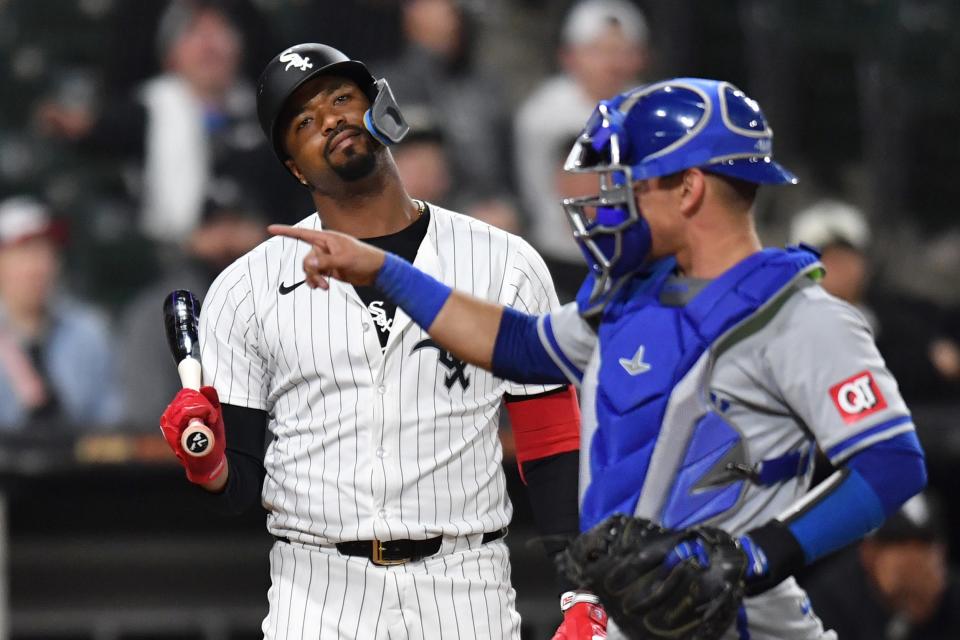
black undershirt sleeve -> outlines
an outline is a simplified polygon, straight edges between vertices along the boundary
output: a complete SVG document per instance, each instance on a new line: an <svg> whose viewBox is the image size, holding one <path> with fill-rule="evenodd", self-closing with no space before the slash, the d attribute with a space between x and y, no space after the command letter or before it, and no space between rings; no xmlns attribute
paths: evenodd
<svg viewBox="0 0 960 640"><path fill-rule="evenodd" d="M579 451L569 451L525 462L520 465L525 479L527 495L544 550L550 560L555 562L558 555L564 551L569 543L579 532L578 480L579 476ZM565 391L567 386L535 396L506 396L505 401L521 401ZM573 589L574 585L558 573L557 579L561 592Z"/></svg>
<svg viewBox="0 0 960 640"><path fill-rule="evenodd" d="M222 408L226 440L226 455L229 467L228 480L224 490L217 495L219 509L226 514L237 515L245 512L259 504L265 473L263 461L266 447L267 411L227 404L223 404Z"/></svg>
<svg viewBox="0 0 960 640"><path fill-rule="evenodd" d="M542 535L577 535L579 529L578 494L579 451L571 451L525 462L522 466L528 497L530 501L536 526Z"/></svg>
<svg viewBox="0 0 960 640"><path fill-rule="evenodd" d="M579 533L578 492L579 451L571 451L523 463L522 467L528 495L537 529L540 534L543 548L549 559L555 563L558 555L564 551L572 539ZM557 580L561 593L576 588L566 577L557 572Z"/></svg>

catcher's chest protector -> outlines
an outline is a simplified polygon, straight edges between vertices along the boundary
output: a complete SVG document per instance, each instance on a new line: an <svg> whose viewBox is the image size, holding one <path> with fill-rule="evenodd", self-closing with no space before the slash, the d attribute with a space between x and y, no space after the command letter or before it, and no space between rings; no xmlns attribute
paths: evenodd
<svg viewBox="0 0 960 640"><path fill-rule="evenodd" d="M597 429L590 443L590 483L583 498L581 526L585 531L613 513L634 514L661 431L684 450L673 466L675 471L658 516L663 525L671 528L686 527L722 513L737 503L744 480L723 483L708 489L696 486L722 455L736 454L740 435L700 398L702 366L694 367L717 340L742 324L816 262L816 255L803 250L766 249L745 259L712 282L684 306L668 306L659 302L673 268L660 268L645 281L627 291L605 309L599 328L600 360L596 396ZM671 396L694 396L696 406L671 407ZM658 481L657 493L662 496L668 487Z"/></svg>

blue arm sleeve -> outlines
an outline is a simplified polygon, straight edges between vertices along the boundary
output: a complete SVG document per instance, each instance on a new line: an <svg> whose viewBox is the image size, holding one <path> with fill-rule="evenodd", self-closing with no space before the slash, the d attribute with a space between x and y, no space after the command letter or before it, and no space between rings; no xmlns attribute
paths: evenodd
<svg viewBox="0 0 960 640"><path fill-rule="evenodd" d="M814 501L784 522L803 550L805 561L809 563L858 539L877 527L909 498L925 488L927 479L923 452L915 432L908 432L875 444L852 456L835 480L829 479L824 482L831 483Z"/></svg>
<svg viewBox="0 0 960 640"><path fill-rule="evenodd" d="M526 314L505 306L494 347L492 362L492 372L499 377L516 382L545 384L552 383L564 384L568 382L567 377L551 358L540 340L537 328L538 316Z"/></svg>

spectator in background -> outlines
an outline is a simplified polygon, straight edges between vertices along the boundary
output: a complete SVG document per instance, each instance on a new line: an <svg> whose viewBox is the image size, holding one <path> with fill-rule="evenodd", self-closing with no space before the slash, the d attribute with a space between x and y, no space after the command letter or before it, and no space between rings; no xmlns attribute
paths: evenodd
<svg viewBox="0 0 960 640"><path fill-rule="evenodd" d="M563 145L578 134L599 100L609 98L637 83L647 66L648 28L643 14L629 0L586 0L575 5L568 14L562 27L560 52L561 73L547 80L535 89L516 114L514 128L516 180L524 210L530 218L530 240L544 257L561 293L578 288L583 260L567 226L563 223L555 168L565 160L570 147ZM596 191L594 184L587 193Z"/></svg>
<svg viewBox="0 0 960 640"><path fill-rule="evenodd" d="M871 232L866 219L860 209L841 201L826 199L817 202L798 213L791 221L791 242L796 243L802 242L817 248L821 254L821 259L826 269L822 285L829 293L852 304L866 316L871 326L876 330L878 322L873 312L867 305L865 299L871 274L868 254L871 238Z"/></svg>
<svg viewBox="0 0 960 640"><path fill-rule="evenodd" d="M121 401L112 361L112 347L106 324L92 309L67 298L56 290L60 259L56 228L45 206L29 197L15 197L0 202L0 431L75 429L94 429L114 424L120 419Z"/></svg>
<svg viewBox="0 0 960 640"><path fill-rule="evenodd" d="M410 117L406 116L411 129L402 142L392 146L391 150L401 179L411 197L447 207L454 207L458 199L444 146L445 134L432 120L428 112L416 107L410 110ZM477 219L515 234L521 231L516 210L507 198L494 197L474 200L464 205L464 212Z"/></svg>
<svg viewBox="0 0 960 640"><path fill-rule="evenodd" d="M243 200L230 203L207 202L199 225L191 231L183 244L184 257L178 266L137 296L122 313L119 334L121 349L120 369L125 407L125 423L132 428L153 432L157 426L157 417L180 388L180 382L166 340L161 311L164 298L175 289L188 289L202 299L215 277L235 260L266 239L265 221L261 215L242 204Z"/></svg>
<svg viewBox="0 0 960 640"><path fill-rule="evenodd" d="M821 566L805 580L805 586L816 610L826 626L835 630L842 640L952 640L960 636L960 583L947 564L947 536L939 501L927 491L910 499L873 534L856 547L848 549Z"/></svg>
<svg viewBox="0 0 960 640"><path fill-rule="evenodd" d="M588 172L582 173L569 172L564 169L566 157L578 137L575 135L559 143L551 158L554 163L550 186L555 194L555 198L553 215L557 218L554 223L560 228L566 228L569 235L569 225L561 218L565 217L561 204L565 198L579 197L596 191L596 175ZM587 262L582 259L578 262L555 259L548 263L556 284L558 298L564 303L573 300L588 274Z"/></svg>
<svg viewBox="0 0 960 640"><path fill-rule="evenodd" d="M383 60L395 57L399 52L402 36L397 26L400 22L403 1L394 0L351 0L343 2L310 2L303 0L249 0L254 2L271 24L278 37L278 44L265 55L258 57L254 78L262 71L263 61L269 59L276 51L290 43L315 42L323 43L340 50L349 51L357 60Z"/></svg>
<svg viewBox="0 0 960 640"><path fill-rule="evenodd" d="M77 141L93 151L134 156L143 173L138 196L141 232L158 242L177 243L187 237L199 221L206 197L230 198L246 184L257 190L258 201L275 204L278 212L307 211L310 205L299 194L295 184L275 163L260 134L255 113L255 98L252 86L238 76L243 48L240 33L228 13L212 0L173 0L163 14L157 29L157 50L165 72L145 82L135 96L108 104L97 113L85 105L42 104L37 113L38 121L48 133Z"/></svg>
<svg viewBox="0 0 960 640"><path fill-rule="evenodd" d="M504 99L495 80L480 74L474 69L470 17L459 0L406 0L402 3L403 51L399 58L374 64L377 73L387 78L405 114L424 110L440 130L452 184L448 205L495 224L487 215L501 216L505 209L512 220L508 224L516 225L516 213L509 202L508 137L509 119Z"/></svg>
<svg viewBox="0 0 960 640"><path fill-rule="evenodd" d="M908 295L877 284L870 258L870 228L862 212L852 205L834 200L822 200L797 214L791 222L791 241L809 244L819 249L826 272L822 285L830 293L852 304L864 314L874 332L878 349L898 381L904 398L912 404L954 401L960 391L960 347L950 325L946 311L933 302Z"/></svg>
<svg viewBox="0 0 960 640"><path fill-rule="evenodd" d="M409 132L401 142L390 147L401 179L411 197L433 203L445 207L451 206L450 199L453 181L444 150L444 134L425 110L404 107L404 115L411 128Z"/></svg>

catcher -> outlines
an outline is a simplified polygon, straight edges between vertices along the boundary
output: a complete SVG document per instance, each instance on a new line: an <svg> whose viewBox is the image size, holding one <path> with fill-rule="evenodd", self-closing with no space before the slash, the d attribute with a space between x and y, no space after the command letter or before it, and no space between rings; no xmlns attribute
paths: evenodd
<svg viewBox="0 0 960 640"><path fill-rule="evenodd" d="M556 638L607 638L601 604L624 636L631 638L794 640L837 637L824 629L792 575L800 567L862 537L926 484L924 458L907 407L876 348L866 321L854 308L824 292L817 283L824 270L810 248L762 249L751 214L759 185L796 183L796 177L772 159L772 133L757 103L729 83L680 77L641 87L599 103L569 156L566 170L598 174L599 195L566 200L564 206L592 271L574 303L547 315L531 316L451 290L397 258L339 234L274 228L314 245L304 264L310 286L326 288L328 277L377 286L456 356L523 383L572 381L581 387L582 409L581 534L565 555L564 568L582 589L566 596L566 621ZM818 446L839 471L810 492L813 457Z"/></svg>

